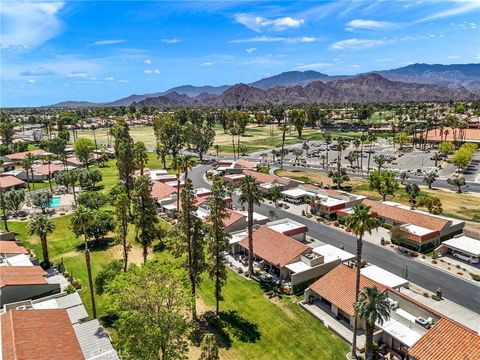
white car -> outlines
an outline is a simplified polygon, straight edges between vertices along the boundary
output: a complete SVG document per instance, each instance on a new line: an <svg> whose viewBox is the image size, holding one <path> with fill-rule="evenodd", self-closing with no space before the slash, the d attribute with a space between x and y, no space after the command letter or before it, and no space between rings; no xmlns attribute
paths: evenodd
<svg viewBox="0 0 480 360"><path fill-rule="evenodd" d="M475 264L480 262L479 258L474 257L466 255L459 253L454 253L453 255L454 257L459 259L470 263L471 264Z"/></svg>

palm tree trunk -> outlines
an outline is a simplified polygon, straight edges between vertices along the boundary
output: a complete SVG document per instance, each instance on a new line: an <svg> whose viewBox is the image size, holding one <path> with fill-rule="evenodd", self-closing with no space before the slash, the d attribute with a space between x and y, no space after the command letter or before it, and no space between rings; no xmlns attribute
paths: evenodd
<svg viewBox="0 0 480 360"><path fill-rule="evenodd" d="M143 259L144 265L147 261L148 253L148 247L145 243L143 246Z"/></svg>
<svg viewBox="0 0 480 360"><path fill-rule="evenodd" d="M90 253L88 247L88 240L87 238L85 226L83 226L84 237L85 243L85 257L87 269L87 270L90 292L92 307L92 315L95 320L97 318L94 291L92 274L90 258Z"/></svg>
<svg viewBox="0 0 480 360"><path fill-rule="evenodd" d="M360 290L360 272L361 268L362 248L363 245L362 240L362 234L357 239L356 265L356 274L355 297L355 301L357 301ZM352 353L355 358L356 356L356 350L358 326L358 317L355 313L354 320L353 334L352 347Z"/></svg>
<svg viewBox="0 0 480 360"><path fill-rule="evenodd" d="M35 184L34 180L33 169L31 169L32 186L33 190L35 190Z"/></svg>
<svg viewBox="0 0 480 360"><path fill-rule="evenodd" d="M253 276L253 201L249 201L248 206L248 235L249 257L249 270L250 276Z"/></svg>
<svg viewBox="0 0 480 360"><path fill-rule="evenodd" d="M40 239L41 240L42 252L44 263L47 269L50 268L49 256L48 251L47 239L45 235L42 235Z"/></svg>
<svg viewBox="0 0 480 360"><path fill-rule="evenodd" d="M286 129L285 124L283 130L282 134L282 138L281 155L281 168L279 169L283 170L284 151L285 137L286 133Z"/></svg>
<svg viewBox="0 0 480 360"><path fill-rule="evenodd" d="M373 339L374 325L370 324L366 324L366 341L365 346L366 360L373 360Z"/></svg>
<svg viewBox="0 0 480 360"><path fill-rule="evenodd" d="M3 215L4 226L6 231L9 232L8 224L7 219L6 212L6 208L4 200L4 197L3 188L0 187L0 204L2 209Z"/></svg>

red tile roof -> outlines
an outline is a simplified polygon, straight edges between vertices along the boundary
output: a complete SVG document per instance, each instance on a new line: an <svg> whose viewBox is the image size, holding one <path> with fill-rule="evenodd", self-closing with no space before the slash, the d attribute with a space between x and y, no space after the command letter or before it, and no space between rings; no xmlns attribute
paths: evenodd
<svg viewBox="0 0 480 360"><path fill-rule="evenodd" d="M7 176L0 176L0 188L7 189L11 187L20 186L26 184L25 182L15 177L10 175L5 175Z"/></svg>
<svg viewBox="0 0 480 360"><path fill-rule="evenodd" d="M409 349L409 355L418 360L476 360L480 359L480 336L471 330L453 321L446 318L442 318L421 338Z"/></svg>
<svg viewBox="0 0 480 360"><path fill-rule="evenodd" d="M249 161L242 159L240 159L235 162L235 168L253 169L254 168L258 165L256 164L258 163Z"/></svg>
<svg viewBox="0 0 480 360"><path fill-rule="evenodd" d="M68 315L66 309L51 309L49 310L11 310L4 314L0 315L2 352L2 360L85 360L84 356Z"/></svg>
<svg viewBox="0 0 480 360"><path fill-rule="evenodd" d="M229 209L227 207L226 211L229 216L230 217L226 218L223 220L224 228L227 228L232 225L238 221L243 220L241 219L247 218L242 214L237 212Z"/></svg>
<svg viewBox="0 0 480 360"><path fill-rule="evenodd" d="M34 156L41 156L49 153L42 149L37 149L35 150L30 151L15 153L7 155L5 157L13 161L22 161L28 153L30 153Z"/></svg>
<svg viewBox="0 0 480 360"><path fill-rule="evenodd" d="M47 164L45 165L33 166L32 169L34 172L47 176L49 175L49 165ZM64 170L64 166L60 164L51 164L50 167L50 174L52 174L56 172L62 171Z"/></svg>
<svg viewBox="0 0 480 360"><path fill-rule="evenodd" d="M426 228L435 231L441 231L449 222L448 220L414 211L401 208L394 206L383 204L379 202L368 199L362 200L362 203L371 207L370 211L378 214L378 216L395 220L397 222L404 224L408 223Z"/></svg>
<svg viewBox="0 0 480 360"><path fill-rule="evenodd" d="M285 185L290 183L290 180L277 176L275 176L258 172L251 170L243 170L244 175L249 175L254 177L259 183L271 183L276 182L281 184L285 184Z"/></svg>
<svg viewBox="0 0 480 360"><path fill-rule="evenodd" d="M355 299L356 269L351 268L346 265L342 264L336 267L311 285L309 286L312 290L323 298L329 301L350 316L354 316L354 310L353 306ZM365 288L374 286L383 291L386 287L362 275L361 274L360 285L360 291Z"/></svg>
<svg viewBox="0 0 480 360"><path fill-rule="evenodd" d="M38 285L47 284L45 277L47 275L45 271L39 266L5 266L0 268L0 288L11 285Z"/></svg>
<svg viewBox="0 0 480 360"><path fill-rule="evenodd" d="M196 197L195 196L193 205L196 207L197 207L202 204L207 202L206 198ZM179 206L181 210L182 205L182 201L180 198L179 202ZM174 203L171 203L175 205L177 204L176 199ZM176 210L178 210L177 208Z"/></svg>
<svg viewBox="0 0 480 360"><path fill-rule="evenodd" d="M255 255L280 268L284 267L287 264L296 259L296 258L310 249L309 247L290 237L272 230L264 226L254 231L253 236L253 251ZM248 250L248 236L247 236L239 242L239 245Z"/></svg>
<svg viewBox="0 0 480 360"><path fill-rule="evenodd" d="M155 199L160 200L172 194L177 192L177 189L171 186L165 184L159 181L154 181L152 185L152 189L151 191L152 195Z"/></svg>
<svg viewBox="0 0 480 360"><path fill-rule="evenodd" d="M27 254L28 252L26 248L17 244L15 241L0 241L0 254Z"/></svg>

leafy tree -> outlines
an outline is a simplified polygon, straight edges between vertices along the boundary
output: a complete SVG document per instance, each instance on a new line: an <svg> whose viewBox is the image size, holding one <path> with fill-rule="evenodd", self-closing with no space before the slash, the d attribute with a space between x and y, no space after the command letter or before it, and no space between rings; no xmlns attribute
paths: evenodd
<svg viewBox="0 0 480 360"><path fill-rule="evenodd" d="M47 236L55 230L55 226L49 219L46 215L42 214L37 214L30 220L28 228L30 236L37 235L40 239L42 250L43 260L43 264L46 268L50 268L50 264L48 250Z"/></svg>
<svg viewBox="0 0 480 360"><path fill-rule="evenodd" d="M115 203L116 225L116 241L121 244L123 249L124 267L124 271L127 272L128 262L128 254L130 250L131 246L127 241L129 218L130 209L131 205L130 201L123 187L122 186L120 191L115 198Z"/></svg>
<svg viewBox="0 0 480 360"><path fill-rule="evenodd" d="M274 186L271 187L269 191L269 195L270 199L275 205L276 206L278 202L278 201L282 199L282 195L280 189L280 188L275 182Z"/></svg>
<svg viewBox="0 0 480 360"><path fill-rule="evenodd" d="M75 155L82 163L88 170L89 167L89 163L93 155L93 149L95 148L94 144L90 139L84 138L80 138L75 142L74 147L74 153Z"/></svg>
<svg viewBox="0 0 480 360"><path fill-rule="evenodd" d="M107 234L115 229L115 221L114 217L110 211L106 210L99 210L89 209L93 211L92 215L94 220L92 223L85 226L85 230L87 234L88 238L93 238L97 242L103 239ZM83 227L77 227L73 229L73 230L77 237L82 235L83 231Z"/></svg>
<svg viewBox="0 0 480 360"><path fill-rule="evenodd" d="M355 302L354 307L357 316L364 320L366 331L366 360L374 360L373 341L373 335L376 324L382 325L387 320L390 318L390 303L387 291L380 291L375 287L368 287L359 293L357 301Z"/></svg>
<svg viewBox="0 0 480 360"><path fill-rule="evenodd" d="M140 175L143 176L144 174L144 169L149 160L146 146L145 145L142 141L137 141L134 146L134 158L135 168L140 171Z"/></svg>
<svg viewBox="0 0 480 360"><path fill-rule="evenodd" d="M49 141L48 146L48 151L56 155L57 158L62 160L63 162L65 159L65 151L67 143L68 142L64 139L59 137L56 137Z"/></svg>
<svg viewBox="0 0 480 360"><path fill-rule="evenodd" d="M399 188L399 184L396 180L395 175L393 172L385 170L381 170L377 171L373 171L368 178L369 188L372 190L376 190L382 197L384 202L387 196L393 196Z"/></svg>
<svg viewBox="0 0 480 360"><path fill-rule="evenodd" d="M25 192L20 190L11 190L4 195L4 200L6 209L13 212L14 213L14 217L17 217L18 213L22 207L25 201Z"/></svg>
<svg viewBox="0 0 480 360"><path fill-rule="evenodd" d="M88 279L89 283L90 294L92 306L92 315L95 320L97 318L96 313L96 305L95 300L93 279L92 274L90 257L90 253L88 245L88 239L87 228L95 221L94 212L90 209L83 206L78 206L71 218L71 225L72 229L81 229L84 237L84 251L86 263Z"/></svg>
<svg viewBox="0 0 480 360"><path fill-rule="evenodd" d="M187 337L190 328L187 316L188 306L188 293L184 286L184 275L170 265L157 262L149 262L141 267L133 266L128 271L117 276L107 289L110 296L109 312L119 318L115 323L115 328L118 335L118 342L120 354L125 353L127 358L136 359L158 359L162 360L177 359L187 359L188 346Z"/></svg>
<svg viewBox="0 0 480 360"><path fill-rule="evenodd" d="M216 311L217 317L219 313L219 302L223 299L221 291L227 279L227 273L224 253L228 252L229 236L225 231L224 220L230 217L226 210L227 206L225 199L226 192L225 191L222 178L216 176L213 181L212 188L212 195L208 201L210 212L206 219L208 224L207 243L207 266L210 277L214 279L215 287Z"/></svg>
<svg viewBox="0 0 480 360"><path fill-rule="evenodd" d="M80 185L84 190L94 190L96 187L97 183L102 181L102 173L98 170L91 170L85 169L80 172L78 177Z"/></svg>
<svg viewBox="0 0 480 360"><path fill-rule="evenodd" d="M132 193L133 215L133 222L135 226L135 240L142 245L144 264L147 260L148 248L158 236L157 225L159 221L156 211L156 202L151 193L151 183L148 177L140 176L134 180L134 188Z"/></svg>
<svg viewBox="0 0 480 360"><path fill-rule="evenodd" d="M405 186L405 190L407 193L409 197L409 201L411 205L411 209L414 209L416 204L416 200L420 192L420 189L417 184L410 183Z"/></svg>
<svg viewBox="0 0 480 360"><path fill-rule="evenodd" d="M379 226L377 221L370 212L370 207L362 204L353 205L353 213L347 216L345 220L345 223L348 228L352 229L353 234L355 234L357 239L356 262L356 275L355 298L357 300L359 299L360 285L360 273L362 258L363 237L365 233L371 234L372 230L376 229ZM355 316L353 330L352 353L355 358L356 356L356 349L358 325L358 316Z"/></svg>
<svg viewBox="0 0 480 360"><path fill-rule="evenodd" d="M417 206L419 207L423 207L428 209L429 213L440 214L443 210L441 201L438 197L434 196L431 196L423 195L418 197Z"/></svg>
<svg viewBox="0 0 480 360"><path fill-rule="evenodd" d="M381 154L382 155L378 155L374 156L374 162L377 166L378 167L378 171L380 171L384 165L388 162L387 157L386 159L385 155Z"/></svg>
<svg viewBox="0 0 480 360"><path fill-rule="evenodd" d="M103 265L101 269L97 274L95 281L95 291L99 296L106 292L108 286L112 283L116 276L122 272L123 265L121 260L117 260L115 259Z"/></svg>
<svg viewBox="0 0 480 360"><path fill-rule="evenodd" d="M134 141L130 135L128 125L124 119L118 119L111 131L115 139L114 142L115 156L117 160L117 166L119 178L125 187L128 198L131 198L131 192L133 188L133 176L135 169Z"/></svg>
<svg viewBox="0 0 480 360"><path fill-rule="evenodd" d="M432 171L428 173L424 176L423 181L424 182L427 184L429 189L432 189L432 185L438 177L438 174Z"/></svg>
<svg viewBox="0 0 480 360"><path fill-rule="evenodd" d="M302 137L302 132L306 122L306 118L305 111L302 109L294 109L289 112L290 123L291 122L292 123L296 130L298 134L298 138L301 139Z"/></svg>
<svg viewBox="0 0 480 360"><path fill-rule="evenodd" d="M203 337L202 339L201 346L201 355L199 360L216 360L220 359L219 356L219 352L218 345L216 339L214 335L210 333L206 333Z"/></svg>
<svg viewBox="0 0 480 360"><path fill-rule="evenodd" d="M53 197L52 193L48 191L43 191L35 193L31 196L31 201L33 205L41 209L42 213L45 214L47 209L51 207L51 201Z"/></svg>
<svg viewBox="0 0 480 360"><path fill-rule="evenodd" d="M443 141L445 142L440 143L439 148L439 152L445 155L447 155L451 153L455 150L455 145L451 142Z"/></svg>
<svg viewBox="0 0 480 360"><path fill-rule="evenodd" d="M402 171L400 174L401 184L404 185L404 182L410 177L408 172L406 171Z"/></svg>
<svg viewBox="0 0 480 360"><path fill-rule="evenodd" d="M357 153L353 152L349 152L345 157L346 160L350 163L350 167L353 167L353 164L356 160L357 162L358 157Z"/></svg>
<svg viewBox="0 0 480 360"><path fill-rule="evenodd" d="M15 133L14 128L13 122L12 122L10 117L6 112L2 111L0 117L0 136L2 139L2 144L7 146L8 147L12 148L13 141L13 137Z"/></svg>
<svg viewBox="0 0 480 360"><path fill-rule="evenodd" d="M78 200L78 204L84 206L93 210L95 210L99 209L104 206L109 202L108 196L102 193L98 192L84 192L79 195Z"/></svg>
<svg viewBox="0 0 480 360"><path fill-rule="evenodd" d="M157 146L157 150L161 156L164 163L164 167L166 167L166 155L170 153L175 160L180 151L185 146L185 135L182 126L175 117L170 114L165 114L161 117L154 118L153 123Z"/></svg>
<svg viewBox="0 0 480 360"><path fill-rule="evenodd" d="M253 221L254 205L260 205L260 201L263 199L263 195L262 191L258 188L259 183L257 181L254 177L250 175L246 175L242 180L239 185L239 189L241 193L239 200L242 205L247 203L248 221L247 225L248 229L248 242L249 252L248 256L249 270L250 275L253 275Z"/></svg>
<svg viewBox="0 0 480 360"><path fill-rule="evenodd" d="M402 131L397 134L395 138L395 143L399 144L399 150L402 150L404 145L408 144L410 141L410 137L406 132Z"/></svg>
<svg viewBox="0 0 480 360"><path fill-rule="evenodd" d="M202 125L193 125L188 127L187 134L187 138L189 145L194 152L198 155L201 162L203 161L203 156L213 144L215 137L215 131L211 127Z"/></svg>
<svg viewBox="0 0 480 360"><path fill-rule="evenodd" d="M464 177L460 176L454 176L447 179L447 183L458 188L458 193L462 193L462 187L466 185L466 182Z"/></svg>

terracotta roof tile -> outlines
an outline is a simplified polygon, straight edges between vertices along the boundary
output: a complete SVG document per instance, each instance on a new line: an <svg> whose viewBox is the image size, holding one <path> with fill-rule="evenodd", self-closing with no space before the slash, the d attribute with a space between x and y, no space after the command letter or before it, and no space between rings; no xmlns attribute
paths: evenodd
<svg viewBox="0 0 480 360"><path fill-rule="evenodd" d="M48 274L39 266L5 266L0 268L0 288L10 285L38 285L47 284L45 277Z"/></svg>
<svg viewBox="0 0 480 360"><path fill-rule="evenodd" d="M47 164L43 165L33 166L32 169L33 171L43 175L48 176L49 172L49 166L50 165ZM64 170L64 166L60 164L51 164L50 167L50 173L53 177L53 173L57 172L62 171Z"/></svg>
<svg viewBox="0 0 480 360"><path fill-rule="evenodd" d="M311 248L290 237L277 232L264 226L263 226L253 232L253 250L255 255L280 268L283 267ZM248 236L247 236L239 242L239 245L248 250Z"/></svg>
<svg viewBox="0 0 480 360"><path fill-rule="evenodd" d="M39 156L44 155L49 153L42 149L35 149L35 150L23 152L15 153L7 155L5 157L13 161L22 161L28 153L30 153L34 156Z"/></svg>
<svg viewBox="0 0 480 360"><path fill-rule="evenodd" d="M355 300L356 269L351 268L346 265L342 264L336 267L311 285L310 288L316 293L330 302L349 315L353 317L354 313L353 305ZM383 290L388 289L383 285L378 283L362 275L361 274L360 285L360 291L365 288L374 286L383 291Z"/></svg>
<svg viewBox="0 0 480 360"><path fill-rule="evenodd" d="M229 217L224 219L223 222L225 228L227 228L235 223L240 220L246 218L243 214L237 212L229 209L227 207L226 211L229 216Z"/></svg>
<svg viewBox="0 0 480 360"><path fill-rule="evenodd" d="M258 172L251 170L243 170L244 175L250 175L254 177L259 183L271 183L276 182L281 184L285 184L285 185L290 183L290 180L277 176L275 176Z"/></svg>
<svg viewBox="0 0 480 360"><path fill-rule="evenodd" d="M235 168L253 169L254 168L257 166L257 163L242 159L240 159L235 162Z"/></svg>
<svg viewBox="0 0 480 360"><path fill-rule="evenodd" d="M15 241L0 241L0 254L27 254L28 252L26 248L17 244Z"/></svg>
<svg viewBox="0 0 480 360"><path fill-rule="evenodd" d="M480 359L480 336L471 330L457 323L446 318L442 318L421 338L409 349L409 355L414 357L417 360L476 360Z"/></svg>
<svg viewBox="0 0 480 360"><path fill-rule="evenodd" d="M435 231L440 231L449 223L448 220L409 210L389 205L383 204L379 202L368 199L363 200L363 204L371 207L371 211L377 213L381 217L389 218L401 223L406 224L408 223L426 228Z"/></svg>
<svg viewBox="0 0 480 360"><path fill-rule="evenodd" d="M27 184L25 182L15 177L10 175L5 175L7 176L0 176L0 188L6 189L11 187L18 186L25 184Z"/></svg>
<svg viewBox="0 0 480 360"><path fill-rule="evenodd" d="M83 360L85 359L67 313L66 309L51 309L49 310L11 310L6 313L0 315L2 347L2 360Z"/></svg>
<svg viewBox="0 0 480 360"><path fill-rule="evenodd" d="M151 191L152 195L155 199L160 200L172 194L177 192L177 189L171 186L165 184L159 181L154 181L152 185L152 189Z"/></svg>

